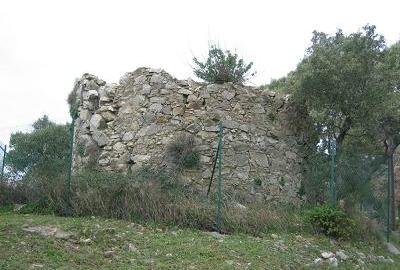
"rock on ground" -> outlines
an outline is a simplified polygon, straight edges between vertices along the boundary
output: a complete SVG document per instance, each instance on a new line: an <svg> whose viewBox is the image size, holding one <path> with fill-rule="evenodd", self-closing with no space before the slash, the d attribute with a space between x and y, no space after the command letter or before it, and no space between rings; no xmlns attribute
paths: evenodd
<svg viewBox="0 0 400 270"><path fill-rule="evenodd" d="M387 248L389 252L393 254L398 256L399 254L400 256L400 251L391 243L386 243Z"/></svg>
<svg viewBox="0 0 400 270"><path fill-rule="evenodd" d="M42 236L47 237L54 237L58 239L62 239L65 240L69 239L72 235L72 233L69 233L62 230L54 226L32 226L28 227L25 227L21 229L24 231L30 233L36 233Z"/></svg>

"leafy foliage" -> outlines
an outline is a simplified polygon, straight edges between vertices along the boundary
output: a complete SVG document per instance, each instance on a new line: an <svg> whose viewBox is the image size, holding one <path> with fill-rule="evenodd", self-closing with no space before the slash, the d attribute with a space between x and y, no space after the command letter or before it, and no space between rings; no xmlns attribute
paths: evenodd
<svg viewBox="0 0 400 270"><path fill-rule="evenodd" d="M378 140L383 142L385 146L386 154L393 153L400 143L400 43L396 43L385 51L384 60L379 64L378 69L379 80L377 80L376 84L385 94L385 98L382 103L375 111L371 119L368 119L369 126L368 127L368 132L374 135Z"/></svg>
<svg viewBox="0 0 400 270"><path fill-rule="evenodd" d="M336 34L332 36L319 32L314 32L311 47L307 50L307 55L298 68L299 88L295 95L307 105L310 113L324 135L335 139L339 147L351 128L363 124L365 120L382 102L385 96L375 82L377 65L383 60L383 52L386 47L384 38L375 33L375 27L366 25L361 32L353 33L347 36L343 34L342 30L338 30Z"/></svg>
<svg viewBox="0 0 400 270"><path fill-rule="evenodd" d="M78 86L79 86L76 81L73 89L69 94L67 100L68 105L69 103L69 111L72 118L74 119L78 117L77 102L78 102L77 97Z"/></svg>
<svg viewBox="0 0 400 270"><path fill-rule="evenodd" d="M18 132L11 135L10 142L11 149L6 157L7 161L8 180L6 184L8 190L15 197L14 201L32 203L42 208L46 208L58 211L62 210L65 178L68 166L69 133L67 125L59 125L50 121L46 115L36 121L33 125L34 130L28 133Z"/></svg>
<svg viewBox="0 0 400 270"><path fill-rule="evenodd" d="M375 26L367 25L360 31L346 35L340 29L333 35L314 31L311 45L308 49L305 57L298 65L295 71L290 72L287 76L271 82L268 88L277 91L294 93L297 103L304 104L313 120L321 140L335 140L339 147L350 133L356 133L358 137L368 137L377 143L381 143L389 138L400 142L400 138L396 139L393 135L399 134L400 128L400 107L400 43L387 47L383 36L377 34Z"/></svg>
<svg viewBox="0 0 400 270"><path fill-rule="evenodd" d="M44 115L44 116L35 121L32 126L33 126L34 130L38 130L47 128L55 124L49 120L49 119L47 115Z"/></svg>
<svg viewBox="0 0 400 270"><path fill-rule="evenodd" d="M399 92L400 90L400 42L397 42L397 43L393 45L385 52L384 63L381 68L383 69L386 75L386 79L388 83L390 88L395 92Z"/></svg>
<svg viewBox="0 0 400 270"><path fill-rule="evenodd" d="M228 50L223 51L223 50L215 45L210 45L208 53L208 58L202 63L198 58L194 57L193 61L195 65L194 70L195 75L206 82L222 84L222 83L229 82L237 83L241 84L245 82L251 77L255 75L255 72L252 72L251 69L253 65L253 61L248 64L246 64L236 53L232 53Z"/></svg>
<svg viewBox="0 0 400 270"><path fill-rule="evenodd" d="M308 222L314 226L314 228L328 236L337 238L342 239L349 239L355 229L355 221L348 216L344 211L338 208L326 205L322 205L309 210L305 213L305 217Z"/></svg>
<svg viewBox="0 0 400 270"><path fill-rule="evenodd" d="M262 186L262 179L260 177L256 177L254 180L254 185L258 187Z"/></svg>
<svg viewBox="0 0 400 270"><path fill-rule="evenodd" d="M26 176L33 174L52 177L66 171L67 165L69 134L67 125L58 125L49 121L45 115L44 117L35 122L33 131L29 133L18 132L11 135L10 142L10 150L7 156L7 165L9 170L17 175Z"/></svg>
<svg viewBox="0 0 400 270"><path fill-rule="evenodd" d="M336 144L336 167L335 172L337 183L336 187L338 199L345 199L347 204L356 208L367 201L375 204L371 188L374 175L381 170L384 156L392 153L400 143L400 43L387 47L383 36L377 34L375 26L366 25L362 30L348 35L339 30L333 35L320 32L314 32L311 45L304 58L298 65L295 71L291 72L285 77L271 82L268 88L276 91L293 93L295 103L303 105L312 121L315 133L319 139L310 142L303 150L306 157L305 179L301 194L306 195L306 201L312 204L324 202L332 165L329 157L331 142Z"/></svg>
<svg viewBox="0 0 400 270"><path fill-rule="evenodd" d="M270 83L265 87L270 90L282 93L292 93L298 88L298 84L299 82L297 77L296 76L296 72L292 71L287 74L287 76L277 79L272 79Z"/></svg>

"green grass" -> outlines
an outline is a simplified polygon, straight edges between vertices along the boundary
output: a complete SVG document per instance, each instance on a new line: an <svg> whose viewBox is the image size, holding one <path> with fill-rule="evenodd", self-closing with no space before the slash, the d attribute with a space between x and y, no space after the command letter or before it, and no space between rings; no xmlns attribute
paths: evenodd
<svg viewBox="0 0 400 270"><path fill-rule="evenodd" d="M230 235L223 238L215 238L204 232L196 230L171 227L142 226L138 224L123 221L94 218L67 218L41 215L17 214L7 211L0 211L0 269L308 269L307 264L312 264L313 260L323 251L336 251L342 248L350 258L344 262L339 262L339 269L354 269L360 256L356 252L362 252L366 255L381 255L392 258L396 263L391 264L380 262L375 262L364 259L364 269L400 269L400 259L388 254L383 246L378 242L337 242L320 235L299 235L287 233L273 237L268 234L258 238L247 235ZM25 232L21 229L28 225L52 225L74 234L68 241ZM138 251L132 251L128 249L129 244L134 245ZM84 243L86 239L91 239L90 243ZM113 251L111 255L107 251Z"/></svg>

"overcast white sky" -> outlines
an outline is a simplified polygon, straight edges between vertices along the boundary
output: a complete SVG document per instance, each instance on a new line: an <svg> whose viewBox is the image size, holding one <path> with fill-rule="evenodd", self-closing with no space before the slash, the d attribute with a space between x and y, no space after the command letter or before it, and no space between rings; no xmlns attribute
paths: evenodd
<svg viewBox="0 0 400 270"><path fill-rule="evenodd" d="M68 108L65 100L73 85L74 79L86 72L92 73L109 82L117 82L124 73L142 66L162 68L181 80L193 76L190 66L192 55L205 55L209 41L216 41L225 48L236 49L246 59L253 62L258 73L252 82L256 84L268 83L271 78L281 77L294 68L303 56L314 30L332 33L341 28L346 32L356 31L367 23L376 24L378 32L384 35L389 44L400 40L400 4L398 0L362 1L341 0L329 1L318 0L240 1L229 0L165 1L131 1L45 0L0 0L0 140L7 143L10 133L19 129L24 129L43 114L49 115L50 119L63 123L69 120Z"/></svg>

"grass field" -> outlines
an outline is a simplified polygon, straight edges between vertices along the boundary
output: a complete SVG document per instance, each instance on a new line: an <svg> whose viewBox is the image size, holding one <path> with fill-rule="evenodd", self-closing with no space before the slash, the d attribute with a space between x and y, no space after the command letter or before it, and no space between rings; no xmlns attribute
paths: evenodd
<svg viewBox="0 0 400 270"><path fill-rule="evenodd" d="M337 269L400 269L400 258L388 254L384 246L378 242L337 242L320 235L305 235L270 233L258 238L246 235L231 235L223 236L195 230L169 227L144 226L124 221L95 218L68 218L4 212L0 214L0 269L314 269L312 268L325 269L329 268L328 264L315 267L312 262L323 252L343 250L349 258L343 261L339 260ZM59 237L54 235L44 236L38 233L26 231L36 226L57 229L66 233ZM386 262L390 257L394 262Z"/></svg>

